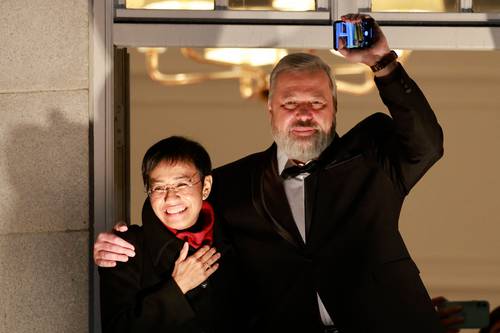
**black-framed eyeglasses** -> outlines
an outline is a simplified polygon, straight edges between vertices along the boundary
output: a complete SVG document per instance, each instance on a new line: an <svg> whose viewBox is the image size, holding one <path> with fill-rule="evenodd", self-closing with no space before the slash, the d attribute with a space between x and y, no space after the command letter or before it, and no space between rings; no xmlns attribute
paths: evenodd
<svg viewBox="0 0 500 333"><path fill-rule="evenodd" d="M150 198L155 199L159 198L163 198L169 191L179 195L190 193L193 187L194 186L201 182L201 177L196 181L192 180L199 174L197 172L188 179L180 181L174 184L160 185L156 185L151 188L146 192Z"/></svg>

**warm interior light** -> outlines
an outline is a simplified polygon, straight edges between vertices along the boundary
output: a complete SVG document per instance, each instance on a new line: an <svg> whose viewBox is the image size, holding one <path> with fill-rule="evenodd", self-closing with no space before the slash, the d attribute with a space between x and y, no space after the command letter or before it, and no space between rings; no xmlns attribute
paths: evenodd
<svg viewBox="0 0 500 333"><path fill-rule="evenodd" d="M315 0L273 0L272 3L273 8L284 11L314 11L316 8L315 4Z"/></svg>
<svg viewBox="0 0 500 333"><path fill-rule="evenodd" d="M261 48L253 49L249 48L245 49L233 48L208 48L204 50L204 56L206 59L235 65L246 65L257 66L272 65L279 61L283 57L288 53L285 49L279 49Z"/></svg>
<svg viewBox="0 0 500 333"><path fill-rule="evenodd" d="M394 49L394 50L398 56L399 57L400 57L404 54L405 50L399 49Z"/></svg>
<svg viewBox="0 0 500 333"><path fill-rule="evenodd" d="M126 8L133 9L157 9L180 10L214 10L214 0L136 0L126 0ZM245 5L245 1L243 6L229 6L234 9L261 10L272 10L272 9L284 11L314 11L316 8L315 0L273 0L271 6L267 6Z"/></svg>
<svg viewBox="0 0 500 333"><path fill-rule="evenodd" d="M456 0L408 0L404 1L396 0L372 0L372 8L371 8L373 12L407 12L444 12L456 10Z"/></svg>
<svg viewBox="0 0 500 333"><path fill-rule="evenodd" d="M144 0L126 0L125 4L126 8L135 8L135 9L139 8L143 8L144 4Z"/></svg>
<svg viewBox="0 0 500 333"><path fill-rule="evenodd" d="M344 57L340 52L334 49L330 49L330 51L332 54L342 58Z"/></svg>
<svg viewBox="0 0 500 333"><path fill-rule="evenodd" d="M138 52L143 53L147 53L153 50L157 53L160 54L165 53L167 50L167 48L155 48L143 47L139 47L137 48Z"/></svg>
<svg viewBox="0 0 500 333"><path fill-rule="evenodd" d="M214 0L165 0L161 1L127 0L126 7L129 8L160 9L177 10L214 10Z"/></svg>

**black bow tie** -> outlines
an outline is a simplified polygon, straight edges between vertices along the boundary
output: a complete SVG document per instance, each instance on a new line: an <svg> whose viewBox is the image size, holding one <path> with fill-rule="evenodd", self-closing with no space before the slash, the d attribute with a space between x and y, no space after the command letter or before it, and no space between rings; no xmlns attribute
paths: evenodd
<svg viewBox="0 0 500 333"><path fill-rule="evenodd" d="M290 178L296 177L298 175L304 173L311 173L318 168L318 161L316 160L312 160L304 164L296 164L285 168L281 174L281 177L285 179Z"/></svg>

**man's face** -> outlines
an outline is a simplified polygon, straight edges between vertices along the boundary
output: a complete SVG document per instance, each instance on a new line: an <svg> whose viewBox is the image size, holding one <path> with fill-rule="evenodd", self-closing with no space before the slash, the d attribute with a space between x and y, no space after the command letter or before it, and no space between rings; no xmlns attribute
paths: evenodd
<svg viewBox="0 0 500 333"><path fill-rule="evenodd" d="M200 180L200 176L195 166L191 163L180 162L174 163L160 162L152 171L149 176L150 188L150 201L154 212L164 225L177 230L187 229L196 223L202 206L203 199L207 197L211 187L212 180L212 176L206 176L204 181Z"/></svg>
<svg viewBox="0 0 500 333"><path fill-rule="evenodd" d="M306 71L296 71L294 72L284 72L278 75L274 83L274 90L268 105L271 117L271 123L274 140L280 148L284 150L288 157L305 162L316 157L330 144L334 134L336 110L333 99L332 92L327 74L321 71L310 72Z"/></svg>

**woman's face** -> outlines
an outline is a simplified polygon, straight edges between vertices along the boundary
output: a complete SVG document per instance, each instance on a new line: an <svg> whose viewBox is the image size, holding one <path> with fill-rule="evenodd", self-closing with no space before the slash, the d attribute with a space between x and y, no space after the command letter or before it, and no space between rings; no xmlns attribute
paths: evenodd
<svg viewBox="0 0 500 333"><path fill-rule="evenodd" d="M192 163L180 162L173 163L161 162L151 172L149 176L149 196L152 208L156 215L164 225L177 230L187 229L196 223L202 206L203 200L207 198L211 188L212 180L212 176L207 176L202 180L198 171Z"/></svg>

